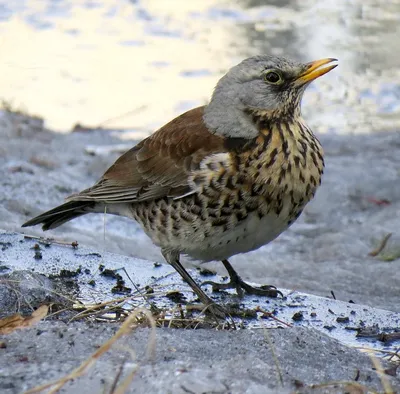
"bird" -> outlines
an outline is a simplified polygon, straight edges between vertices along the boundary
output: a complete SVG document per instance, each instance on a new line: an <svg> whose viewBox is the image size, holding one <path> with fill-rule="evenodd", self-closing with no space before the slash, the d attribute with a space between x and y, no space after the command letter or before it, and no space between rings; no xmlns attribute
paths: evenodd
<svg viewBox="0 0 400 394"><path fill-rule="evenodd" d="M323 150L319 141L301 117L301 104L303 93L312 81L337 67L337 59L327 58L307 63L269 55L258 55L247 58L232 68L218 81L208 104L187 111L163 126L119 157L94 185L68 197L64 203L24 223L23 227L42 224L43 230L53 229L73 219L89 213L105 213L123 216L136 220L155 245L159 246L165 259L190 286L209 313L222 318L227 316L225 309L210 298L181 264L181 256L185 255L202 262L221 261L229 274L229 283L206 282L215 291L231 288L241 297L245 293L277 297L281 292L271 285L256 287L245 282L227 260L237 254L250 252L272 241L295 222L320 185L324 167Z"/></svg>

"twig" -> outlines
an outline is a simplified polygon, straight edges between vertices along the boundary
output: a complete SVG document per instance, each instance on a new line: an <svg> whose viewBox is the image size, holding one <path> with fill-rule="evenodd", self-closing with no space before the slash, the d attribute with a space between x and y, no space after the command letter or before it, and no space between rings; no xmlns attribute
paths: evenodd
<svg viewBox="0 0 400 394"><path fill-rule="evenodd" d="M69 241L56 240L53 238L46 238L37 236L29 235L24 235L24 239L29 239L36 240L40 243L44 244L45 245L55 244L65 246L71 246L74 248L78 247L78 242L76 241L69 242Z"/></svg>
<svg viewBox="0 0 400 394"><path fill-rule="evenodd" d="M262 309L258 306L256 309L257 312L260 312L264 315L262 316L268 317L288 327L292 327L292 325L277 318L270 312L266 311Z"/></svg>

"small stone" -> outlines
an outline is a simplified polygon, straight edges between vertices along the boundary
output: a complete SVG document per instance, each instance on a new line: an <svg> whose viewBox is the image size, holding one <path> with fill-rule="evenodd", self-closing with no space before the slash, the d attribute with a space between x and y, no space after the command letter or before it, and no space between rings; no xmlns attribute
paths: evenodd
<svg viewBox="0 0 400 394"><path fill-rule="evenodd" d="M146 295L147 294L152 294L154 293L154 289L153 288L149 286L145 286Z"/></svg>
<svg viewBox="0 0 400 394"><path fill-rule="evenodd" d="M295 313L294 313L292 317L292 320L297 321L299 321L303 320L304 317L302 312L300 311Z"/></svg>

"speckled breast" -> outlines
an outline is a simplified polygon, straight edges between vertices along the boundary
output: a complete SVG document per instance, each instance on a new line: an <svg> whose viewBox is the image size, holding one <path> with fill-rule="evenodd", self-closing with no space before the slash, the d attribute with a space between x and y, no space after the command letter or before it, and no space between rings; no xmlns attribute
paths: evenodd
<svg viewBox="0 0 400 394"><path fill-rule="evenodd" d="M249 148L241 152L234 151L212 155L203 160L198 170L194 171L189 180L193 192L177 198L166 198L136 205L132 208L134 216L143 226L145 231L157 245L178 250L195 258L206 261L227 258L235 254L247 252L266 244L275 238L298 218L304 207L314 195L320 182L323 169L322 149L312 133L300 122L295 125L281 125L260 133Z"/></svg>

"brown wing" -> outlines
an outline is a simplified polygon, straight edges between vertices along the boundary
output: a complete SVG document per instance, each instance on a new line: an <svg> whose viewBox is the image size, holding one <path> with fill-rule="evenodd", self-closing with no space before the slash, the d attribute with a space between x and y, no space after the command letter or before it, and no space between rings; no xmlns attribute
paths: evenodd
<svg viewBox="0 0 400 394"><path fill-rule="evenodd" d="M102 201L110 203L125 202L136 202L159 198L166 196L178 196L190 192L190 187L188 183L188 174L198 167L203 158L214 153L225 152L224 139L209 132L203 121L204 107L198 107L183 114L170 122L121 156L105 173L100 181L92 187L72 196L67 200L94 201Z"/></svg>

